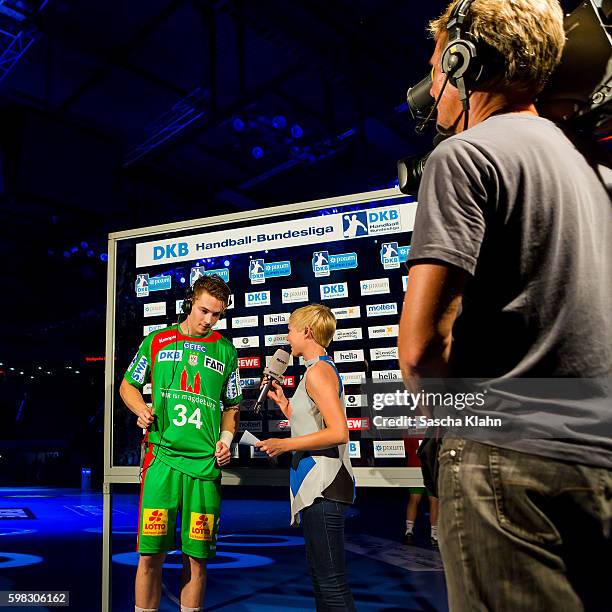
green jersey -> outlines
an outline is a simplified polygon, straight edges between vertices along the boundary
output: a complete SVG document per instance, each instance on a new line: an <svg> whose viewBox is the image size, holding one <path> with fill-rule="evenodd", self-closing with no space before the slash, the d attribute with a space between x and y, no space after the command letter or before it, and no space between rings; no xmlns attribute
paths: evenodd
<svg viewBox="0 0 612 612"><path fill-rule="evenodd" d="M152 332L145 338L123 377L127 382L140 390L150 380L155 421L149 429L148 442L154 445L154 455L165 463L186 474L207 480L215 480L219 475L214 455L215 449L220 433L221 411L225 408L238 405L242 398L236 348L217 331L213 331L206 337L185 336L177 325L172 327Z"/></svg>

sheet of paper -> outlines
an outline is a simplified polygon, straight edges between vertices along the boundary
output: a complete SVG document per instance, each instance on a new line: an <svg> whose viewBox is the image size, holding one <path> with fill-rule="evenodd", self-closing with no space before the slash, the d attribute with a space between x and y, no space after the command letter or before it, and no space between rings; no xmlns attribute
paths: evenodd
<svg viewBox="0 0 612 612"><path fill-rule="evenodd" d="M260 441L259 439L247 430L246 429L239 441L238 444L243 445L250 446L254 447L256 442Z"/></svg>

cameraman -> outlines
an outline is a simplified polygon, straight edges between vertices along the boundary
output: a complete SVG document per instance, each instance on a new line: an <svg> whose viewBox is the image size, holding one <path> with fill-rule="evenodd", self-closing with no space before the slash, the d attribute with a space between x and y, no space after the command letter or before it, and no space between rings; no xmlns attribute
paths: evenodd
<svg viewBox="0 0 612 612"><path fill-rule="evenodd" d="M538 116L534 100L559 62L564 44L563 15L557 0L459 0L429 25L435 41L431 95L437 100L437 129L451 135L434 150L425 165L409 260L410 272L398 339L400 364L406 384L414 388L423 376L479 378L511 384L517 378L565 378L610 380L612 373L612 171L585 158L556 125ZM609 570L612 554L612 408L607 387L593 383L593 393L555 402L529 398L533 417L546 425L548 435L504 437L484 443L468 433L445 437L439 455L439 537L451 610L563 610L604 609L612 600ZM497 405L498 415L517 432L520 400L507 393L505 403ZM456 42L458 34L478 51L469 63ZM608 401L590 401L608 392Z"/></svg>

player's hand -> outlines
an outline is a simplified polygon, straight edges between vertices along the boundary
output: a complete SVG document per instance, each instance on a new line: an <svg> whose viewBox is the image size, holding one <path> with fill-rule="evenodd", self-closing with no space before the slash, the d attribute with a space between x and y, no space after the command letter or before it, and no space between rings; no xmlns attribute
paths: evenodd
<svg viewBox="0 0 612 612"><path fill-rule="evenodd" d="M219 440L216 444L215 456L217 460L217 464L221 467L226 465L230 463L231 458L231 454L229 449L226 444Z"/></svg>
<svg viewBox="0 0 612 612"><path fill-rule="evenodd" d="M137 415L137 424L139 428L143 429L147 429L154 421L154 416L152 408L145 406Z"/></svg>
<svg viewBox="0 0 612 612"><path fill-rule="evenodd" d="M289 439L283 438L272 438L265 440L256 442L254 445L262 451L267 453L270 458L275 457L285 452L289 451L288 445Z"/></svg>

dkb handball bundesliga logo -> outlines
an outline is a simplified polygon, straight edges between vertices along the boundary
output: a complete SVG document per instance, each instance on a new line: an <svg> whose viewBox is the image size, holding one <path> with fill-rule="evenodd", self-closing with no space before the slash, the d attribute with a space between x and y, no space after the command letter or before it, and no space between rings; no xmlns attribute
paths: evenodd
<svg viewBox="0 0 612 612"><path fill-rule="evenodd" d="M361 212L346 214L343 217L343 234L345 238L353 238L368 235L368 227L367 212L363 211Z"/></svg>

